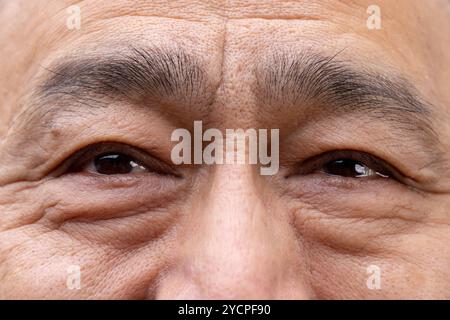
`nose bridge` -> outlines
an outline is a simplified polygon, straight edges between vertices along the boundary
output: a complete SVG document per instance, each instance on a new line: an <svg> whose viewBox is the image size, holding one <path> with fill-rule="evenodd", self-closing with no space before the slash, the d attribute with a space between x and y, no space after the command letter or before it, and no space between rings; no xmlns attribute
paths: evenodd
<svg viewBox="0 0 450 320"><path fill-rule="evenodd" d="M275 297L283 281L287 279L287 269L292 269L292 258L285 252L291 249L282 235L279 224L274 222L273 214L277 211L266 202L264 192L258 186L253 167L242 165L225 165L217 167L207 196L198 201L195 209L189 213L189 218L181 240L180 258L176 266L175 285L181 288L179 293L187 298L236 298L246 299L253 298L270 299Z"/></svg>
<svg viewBox="0 0 450 320"><path fill-rule="evenodd" d="M259 292L264 291L269 292L269 289L276 285L276 273L268 272L267 268L275 268L278 262L274 261L276 242L270 229L270 217L261 196L261 192L256 185L254 176L251 168L243 165L225 166L217 167L213 182L207 198L200 205L194 214L198 214L197 225L198 231L196 239L191 244L196 258L189 261L193 279L200 290L199 295L210 294L233 297L247 291L253 291L252 284L258 284ZM246 296L252 295L256 292L245 292ZM205 290L210 292L200 292Z"/></svg>

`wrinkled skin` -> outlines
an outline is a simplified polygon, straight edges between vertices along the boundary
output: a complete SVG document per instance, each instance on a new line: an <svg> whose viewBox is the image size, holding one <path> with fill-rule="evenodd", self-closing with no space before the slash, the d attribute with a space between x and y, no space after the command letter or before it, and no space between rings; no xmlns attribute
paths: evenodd
<svg viewBox="0 0 450 320"><path fill-rule="evenodd" d="M258 1L257 5L249 1L128 1L7 0L0 3L0 277L0 298L92 298L111 299L172 298L355 299L378 298L450 298L450 170L446 166L450 157L450 9L447 1L376 1L382 13L382 30L369 30L366 26L367 8L373 1ZM252 88L258 63L270 64L269 55L285 50L300 51L307 49L329 55L339 52L339 58L382 72L389 69L403 75L433 107L430 123L439 141L430 146L440 150L440 162L429 165L428 152L407 133L396 134L381 122L359 121L354 115L312 118L300 107L266 109ZM202 61L208 84L189 109L179 96L169 102L165 114L150 108L133 109L128 102L116 100L96 111L64 113L42 129L43 117L32 120L32 110L38 108L31 95L50 72L46 66L82 52L107 54L121 45L156 47L168 46L181 48ZM195 119L212 128L280 128L280 170L275 176L261 176L256 165L200 165L176 167L181 179L153 174L101 176L85 172L50 174L77 150L98 141L117 141L153 152L164 162L170 163L170 134L176 127L189 127ZM377 154L416 181L414 185L394 179L360 179L333 177L324 174L288 175L297 162L325 150L352 149ZM75 3L81 7L82 23L80 30L66 29L67 7ZM81 288L73 291L67 287L68 267L73 264L81 267ZM381 273L381 288L373 290L367 286L369 265L377 265Z"/></svg>

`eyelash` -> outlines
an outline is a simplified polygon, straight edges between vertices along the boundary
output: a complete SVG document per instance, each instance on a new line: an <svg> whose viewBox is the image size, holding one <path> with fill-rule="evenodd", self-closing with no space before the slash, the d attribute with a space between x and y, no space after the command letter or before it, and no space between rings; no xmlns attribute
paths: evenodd
<svg viewBox="0 0 450 320"><path fill-rule="evenodd" d="M400 171L385 161L375 156L368 153L354 150L333 150L335 151L330 151L311 157L297 164L294 171L295 172L289 176L294 176L311 174L316 172L325 165L330 162L342 159L347 159L355 161L365 165L382 176L402 182L404 176ZM321 174L325 174L322 170Z"/></svg>
<svg viewBox="0 0 450 320"><path fill-rule="evenodd" d="M128 156L137 160L147 168L149 169L149 174L157 174L159 175L180 177L180 175L173 167L154 156L149 155L148 152L136 147L121 143L113 142L101 142L87 146L76 152L68 158L58 170L60 174L74 173L79 172L91 161L95 158L103 154L112 153L119 153Z"/></svg>
<svg viewBox="0 0 450 320"><path fill-rule="evenodd" d="M126 144L114 142L100 142L86 147L76 152L65 161L58 170L59 175L80 172L89 162L103 154L112 153L120 153L135 159L149 170L148 174L155 174L165 176L169 176L182 177L172 166L140 149ZM364 152L352 150L337 150L326 152L309 158L297 164L294 168L293 172L286 177L306 175L317 173L326 174L322 169L327 163L342 159L347 159L359 162L386 178L391 178L401 183L404 179L404 175L398 170L383 160L373 155ZM370 179L370 177L360 177L365 180ZM342 179L349 179L346 177L336 176Z"/></svg>

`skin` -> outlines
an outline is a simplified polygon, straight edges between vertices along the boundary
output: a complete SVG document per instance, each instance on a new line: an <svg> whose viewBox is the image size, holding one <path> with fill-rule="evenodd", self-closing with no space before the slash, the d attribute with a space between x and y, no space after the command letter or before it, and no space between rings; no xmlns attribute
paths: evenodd
<svg viewBox="0 0 450 320"><path fill-rule="evenodd" d="M261 1L256 5L249 1L16 1L0 1L0 187L0 299L50 298L151 299L285 299L450 298L450 170L445 169L450 155L450 32L450 9L447 1L376 1L382 13L382 30L369 30L366 26L367 8L374 1ZM430 166L425 149L406 134L396 134L382 123L360 122L352 115L310 121L308 112L301 108L271 109L259 100L252 87L255 82L255 68L271 54L285 50L301 51L307 49L353 61L373 70L392 70L408 79L433 107L430 123L439 140L434 147L439 150L440 162ZM36 131L40 124L23 115L34 108L33 91L50 74L46 66L82 52L109 53L120 43L158 47L173 44L201 58L208 84L202 97L188 110L180 97L168 102L165 114L153 109L132 109L129 102L112 101L106 111L67 113L55 119L46 130ZM81 147L100 141L117 141L151 151L165 162L170 163L170 134L175 128L191 126L199 118L210 128L280 128L280 172L273 176L261 176L256 165L200 165L175 168L183 178L163 177L154 174L102 177L87 173L48 175ZM416 180L414 186L391 179L360 180L330 177L323 174L289 175L298 161L332 149L356 149L379 155ZM82 20L81 30L66 29L67 7L73 4L81 6ZM66 285L69 265L81 266L81 290L69 290ZM377 265L381 273L381 289L371 290L367 285L369 265Z"/></svg>

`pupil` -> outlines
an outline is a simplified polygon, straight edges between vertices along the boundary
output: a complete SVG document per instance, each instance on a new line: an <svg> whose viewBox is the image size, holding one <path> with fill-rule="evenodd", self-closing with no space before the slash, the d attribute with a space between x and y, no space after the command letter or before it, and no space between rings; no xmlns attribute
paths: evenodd
<svg viewBox="0 0 450 320"><path fill-rule="evenodd" d="M95 167L98 173L107 175L120 174L128 174L133 170L132 161L129 157L121 154L109 154L105 155L98 156L95 160Z"/></svg>
<svg viewBox="0 0 450 320"><path fill-rule="evenodd" d="M342 159L338 160L332 161L325 165L324 170L328 174L341 176L346 177L357 177L366 175L366 166L356 161L349 159Z"/></svg>

